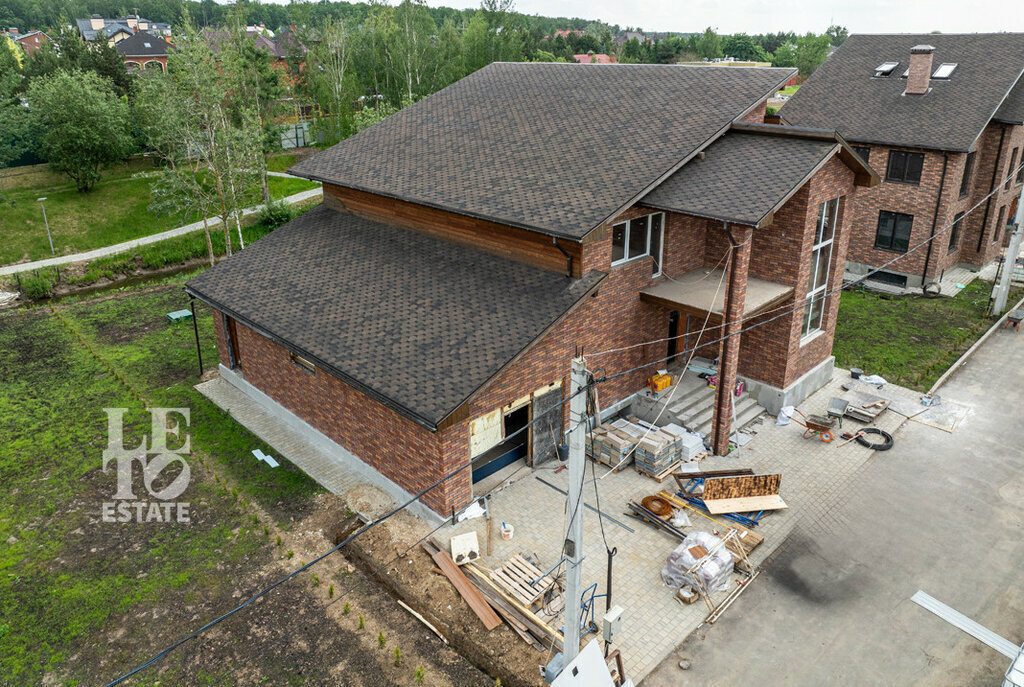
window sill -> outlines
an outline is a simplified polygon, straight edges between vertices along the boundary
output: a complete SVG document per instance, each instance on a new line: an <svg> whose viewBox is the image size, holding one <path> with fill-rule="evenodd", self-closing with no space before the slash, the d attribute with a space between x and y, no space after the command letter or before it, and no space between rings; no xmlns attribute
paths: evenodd
<svg viewBox="0 0 1024 687"><path fill-rule="evenodd" d="M645 258L649 258L652 256L645 254L633 258L623 259L618 260L611 263L609 267L615 268L631 264L641 260Z"/></svg>
<svg viewBox="0 0 1024 687"><path fill-rule="evenodd" d="M819 329L806 336L802 337L800 343L800 348L814 341L822 336L826 333L824 329Z"/></svg>
<svg viewBox="0 0 1024 687"><path fill-rule="evenodd" d="M902 249L886 248L875 245L874 248L876 250L883 251L889 253L899 254L902 255L907 253L907 249Z"/></svg>
<svg viewBox="0 0 1024 687"><path fill-rule="evenodd" d="M894 183L906 185L921 186L920 181L908 181L896 179L885 178L884 181L890 183Z"/></svg>

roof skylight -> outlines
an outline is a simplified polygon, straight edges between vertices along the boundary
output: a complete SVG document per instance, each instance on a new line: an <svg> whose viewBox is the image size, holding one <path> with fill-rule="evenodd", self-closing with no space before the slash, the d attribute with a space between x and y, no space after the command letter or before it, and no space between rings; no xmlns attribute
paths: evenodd
<svg viewBox="0 0 1024 687"><path fill-rule="evenodd" d="M948 79L957 67L958 63L942 63L933 74L931 78L940 79Z"/></svg>
<svg viewBox="0 0 1024 687"><path fill-rule="evenodd" d="M888 61L881 64L875 69L874 76L883 78L890 76L899 64L898 62Z"/></svg>

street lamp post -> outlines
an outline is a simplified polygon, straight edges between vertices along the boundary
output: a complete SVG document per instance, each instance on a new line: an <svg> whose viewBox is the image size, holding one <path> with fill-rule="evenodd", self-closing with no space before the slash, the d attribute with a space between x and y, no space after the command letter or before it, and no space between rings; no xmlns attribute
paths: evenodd
<svg viewBox="0 0 1024 687"><path fill-rule="evenodd" d="M43 203L47 198L45 197L41 197L37 199L41 206L45 224L50 247L51 249L51 254L55 254L52 238L49 227L48 222L45 211L45 207Z"/></svg>

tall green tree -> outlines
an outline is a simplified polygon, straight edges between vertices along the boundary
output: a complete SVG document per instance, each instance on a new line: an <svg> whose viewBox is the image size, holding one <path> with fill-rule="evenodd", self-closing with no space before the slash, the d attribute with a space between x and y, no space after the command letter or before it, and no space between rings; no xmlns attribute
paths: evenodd
<svg viewBox="0 0 1024 687"><path fill-rule="evenodd" d="M845 40L848 37L849 33L845 26L831 25L826 31L825 33L828 37L832 46L839 47Z"/></svg>
<svg viewBox="0 0 1024 687"><path fill-rule="evenodd" d="M404 0L395 9L391 35L387 38L388 52L396 83L401 85L402 97L411 101L432 93L437 87L437 76L440 69L436 46L437 27L430 15L423 0Z"/></svg>
<svg viewBox="0 0 1024 687"><path fill-rule="evenodd" d="M831 45L828 35L819 35L808 33L797 40L795 55L795 65L802 76L808 76L827 59Z"/></svg>
<svg viewBox="0 0 1024 687"><path fill-rule="evenodd" d="M133 151L134 143L131 133L131 120L127 102L115 94L109 82L92 72L70 71L60 70L54 74L34 81L27 94L35 125L41 133L39 141L52 169L71 177L80 192L88 192L100 180L102 168L125 158Z"/></svg>
<svg viewBox="0 0 1024 687"><path fill-rule="evenodd" d="M711 27L707 27L697 42L696 46L698 55L702 58L710 60L723 57L724 55L722 48L722 38Z"/></svg>
<svg viewBox="0 0 1024 687"><path fill-rule="evenodd" d="M0 38L0 168L8 166L28 150L31 138L31 119L28 111L22 104L18 93L22 86L23 79L14 50L18 49L10 41Z"/></svg>

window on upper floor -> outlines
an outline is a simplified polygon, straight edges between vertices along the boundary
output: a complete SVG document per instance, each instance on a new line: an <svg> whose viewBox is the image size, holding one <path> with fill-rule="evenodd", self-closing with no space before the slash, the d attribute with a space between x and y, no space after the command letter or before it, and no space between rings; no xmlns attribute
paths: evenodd
<svg viewBox="0 0 1024 687"><path fill-rule="evenodd" d="M950 229L950 233L947 252L954 252L958 247L962 226L963 218L965 214L964 212L960 212L955 216L954 221Z"/></svg>
<svg viewBox="0 0 1024 687"><path fill-rule="evenodd" d="M818 212L814 243L812 249L807 291L801 337L806 338L821 329L828 295L827 291L828 287L835 228L838 219L839 197L820 204Z"/></svg>
<svg viewBox="0 0 1024 687"><path fill-rule="evenodd" d="M869 163L870 151L870 146L852 146L854 151L861 157L864 161Z"/></svg>
<svg viewBox="0 0 1024 687"><path fill-rule="evenodd" d="M958 66L958 63L942 63L934 72L931 78L942 80L949 79Z"/></svg>
<svg viewBox="0 0 1024 687"><path fill-rule="evenodd" d="M887 181L906 183L919 184L923 167L924 153L916 153L894 150L890 151L886 177Z"/></svg>
<svg viewBox="0 0 1024 687"><path fill-rule="evenodd" d="M962 197L966 196L969 192L970 181L974 165L976 153L971 151L967 156L965 162L964 170L961 183L959 196Z"/></svg>
<svg viewBox="0 0 1024 687"><path fill-rule="evenodd" d="M612 265L621 264L634 259L650 255L653 259L652 272L653 276L659 276L662 271L664 213L655 213L650 215L634 218L612 226Z"/></svg>
<svg viewBox="0 0 1024 687"><path fill-rule="evenodd" d="M1021 148L1016 147L1012 150L1007 171L1007 177L1004 189L1009 190L1014 181L1014 172L1018 163L1018 155Z"/></svg>
<svg viewBox="0 0 1024 687"><path fill-rule="evenodd" d="M887 211L880 211L874 247L878 249L907 252L909 245L913 219L912 215Z"/></svg>

